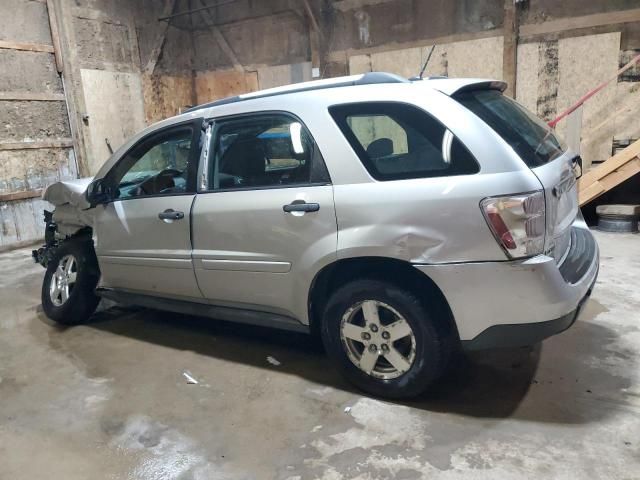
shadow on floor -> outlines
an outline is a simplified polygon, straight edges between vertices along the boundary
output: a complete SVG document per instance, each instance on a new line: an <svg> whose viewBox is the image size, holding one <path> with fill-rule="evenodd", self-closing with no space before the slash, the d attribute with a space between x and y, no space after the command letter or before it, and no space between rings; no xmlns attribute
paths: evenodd
<svg viewBox="0 0 640 480"><path fill-rule="evenodd" d="M619 340L616 332L597 324L579 321L570 331L535 347L508 350L477 352L472 355L458 357L449 373L420 398L402 404L427 411L444 412L489 419L516 418L532 421L576 424L594 422L615 412L596 401L589 401L589 394L599 389L610 391L628 386L628 380L613 375L593 361L608 356L607 346ZM330 366L319 341L308 335L145 309L113 307L95 315L88 327L179 350L188 350L207 356L266 369L273 368L266 360L269 355L279 361L278 370L324 385L359 394ZM544 372L538 372L543 357L547 365ZM586 391L582 388L585 381L594 382ZM39 317L48 322L40 311Z"/></svg>

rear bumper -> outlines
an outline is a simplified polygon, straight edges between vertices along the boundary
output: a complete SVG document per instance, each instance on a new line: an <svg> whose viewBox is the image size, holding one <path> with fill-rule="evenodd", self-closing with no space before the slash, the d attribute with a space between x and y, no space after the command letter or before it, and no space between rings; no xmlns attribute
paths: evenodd
<svg viewBox="0 0 640 480"><path fill-rule="evenodd" d="M495 348L507 348L518 347L535 344L549 337L560 333L570 328L580 315L582 308L590 296L593 287L591 287L575 309L559 318L543 322L539 322L524 324L517 324L495 325L485 330L473 339L464 341L462 343L463 348L468 351Z"/></svg>
<svg viewBox="0 0 640 480"><path fill-rule="evenodd" d="M560 267L550 256L542 255L521 261L469 263L440 265L415 265L420 270L426 274L439 286L448 302L454 317L463 346L469 349L529 345L569 328L575 321L584 302L588 299L596 279L599 267L599 251L592 234L583 222L575 222L573 229L580 229L567 257Z"/></svg>

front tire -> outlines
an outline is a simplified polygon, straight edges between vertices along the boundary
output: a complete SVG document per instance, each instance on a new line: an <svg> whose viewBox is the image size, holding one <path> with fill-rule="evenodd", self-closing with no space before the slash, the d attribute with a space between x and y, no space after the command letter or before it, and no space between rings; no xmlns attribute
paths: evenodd
<svg viewBox="0 0 640 480"><path fill-rule="evenodd" d="M412 292L385 281L374 279L362 279L351 282L336 290L330 298L323 318L322 333L323 342L329 356L338 366L346 378L363 391L377 396L395 399L413 397L425 391L433 381L437 379L446 367L449 337L438 328L422 300Z"/></svg>
<svg viewBox="0 0 640 480"><path fill-rule="evenodd" d="M100 300L95 291L100 275L96 256L90 239L78 237L64 241L56 250L51 260L48 264L42 286L41 299L44 312L51 320L64 325L74 325L86 322L95 311Z"/></svg>

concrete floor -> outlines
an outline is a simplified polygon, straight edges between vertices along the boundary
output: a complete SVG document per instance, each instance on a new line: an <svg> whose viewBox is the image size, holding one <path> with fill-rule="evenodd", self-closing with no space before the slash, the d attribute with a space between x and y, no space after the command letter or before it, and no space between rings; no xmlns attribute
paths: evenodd
<svg viewBox="0 0 640 480"><path fill-rule="evenodd" d="M42 315L39 296L42 268L31 263L28 249L0 254L0 479L210 479L475 478L583 478L640 479L640 236L597 234L602 252L601 275L585 313L572 329L534 348L479 354L461 364L426 397L407 403L388 403L364 397L344 382L331 368L320 348L307 337L150 311L114 308L101 312L90 325L65 329L53 325ZM188 385L184 372L188 371L201 383Z"/></svg>

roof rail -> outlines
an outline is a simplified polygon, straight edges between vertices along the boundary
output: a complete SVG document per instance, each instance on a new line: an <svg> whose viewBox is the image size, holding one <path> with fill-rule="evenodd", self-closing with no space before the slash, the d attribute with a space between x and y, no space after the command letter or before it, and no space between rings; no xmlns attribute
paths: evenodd
<svg viewBox="0 0 640 480"><path fill-rule="evenodd" d="M391 83L410 83L407 79L394 74L383 72L369 72L364 74L358 75L340 77L322 80L312 81L278 87L225 98L193 107L186 110L182 113L192 112L202 109L234 103L246 100L253 99L262 98L292 93L351 86Z"/></svg>

